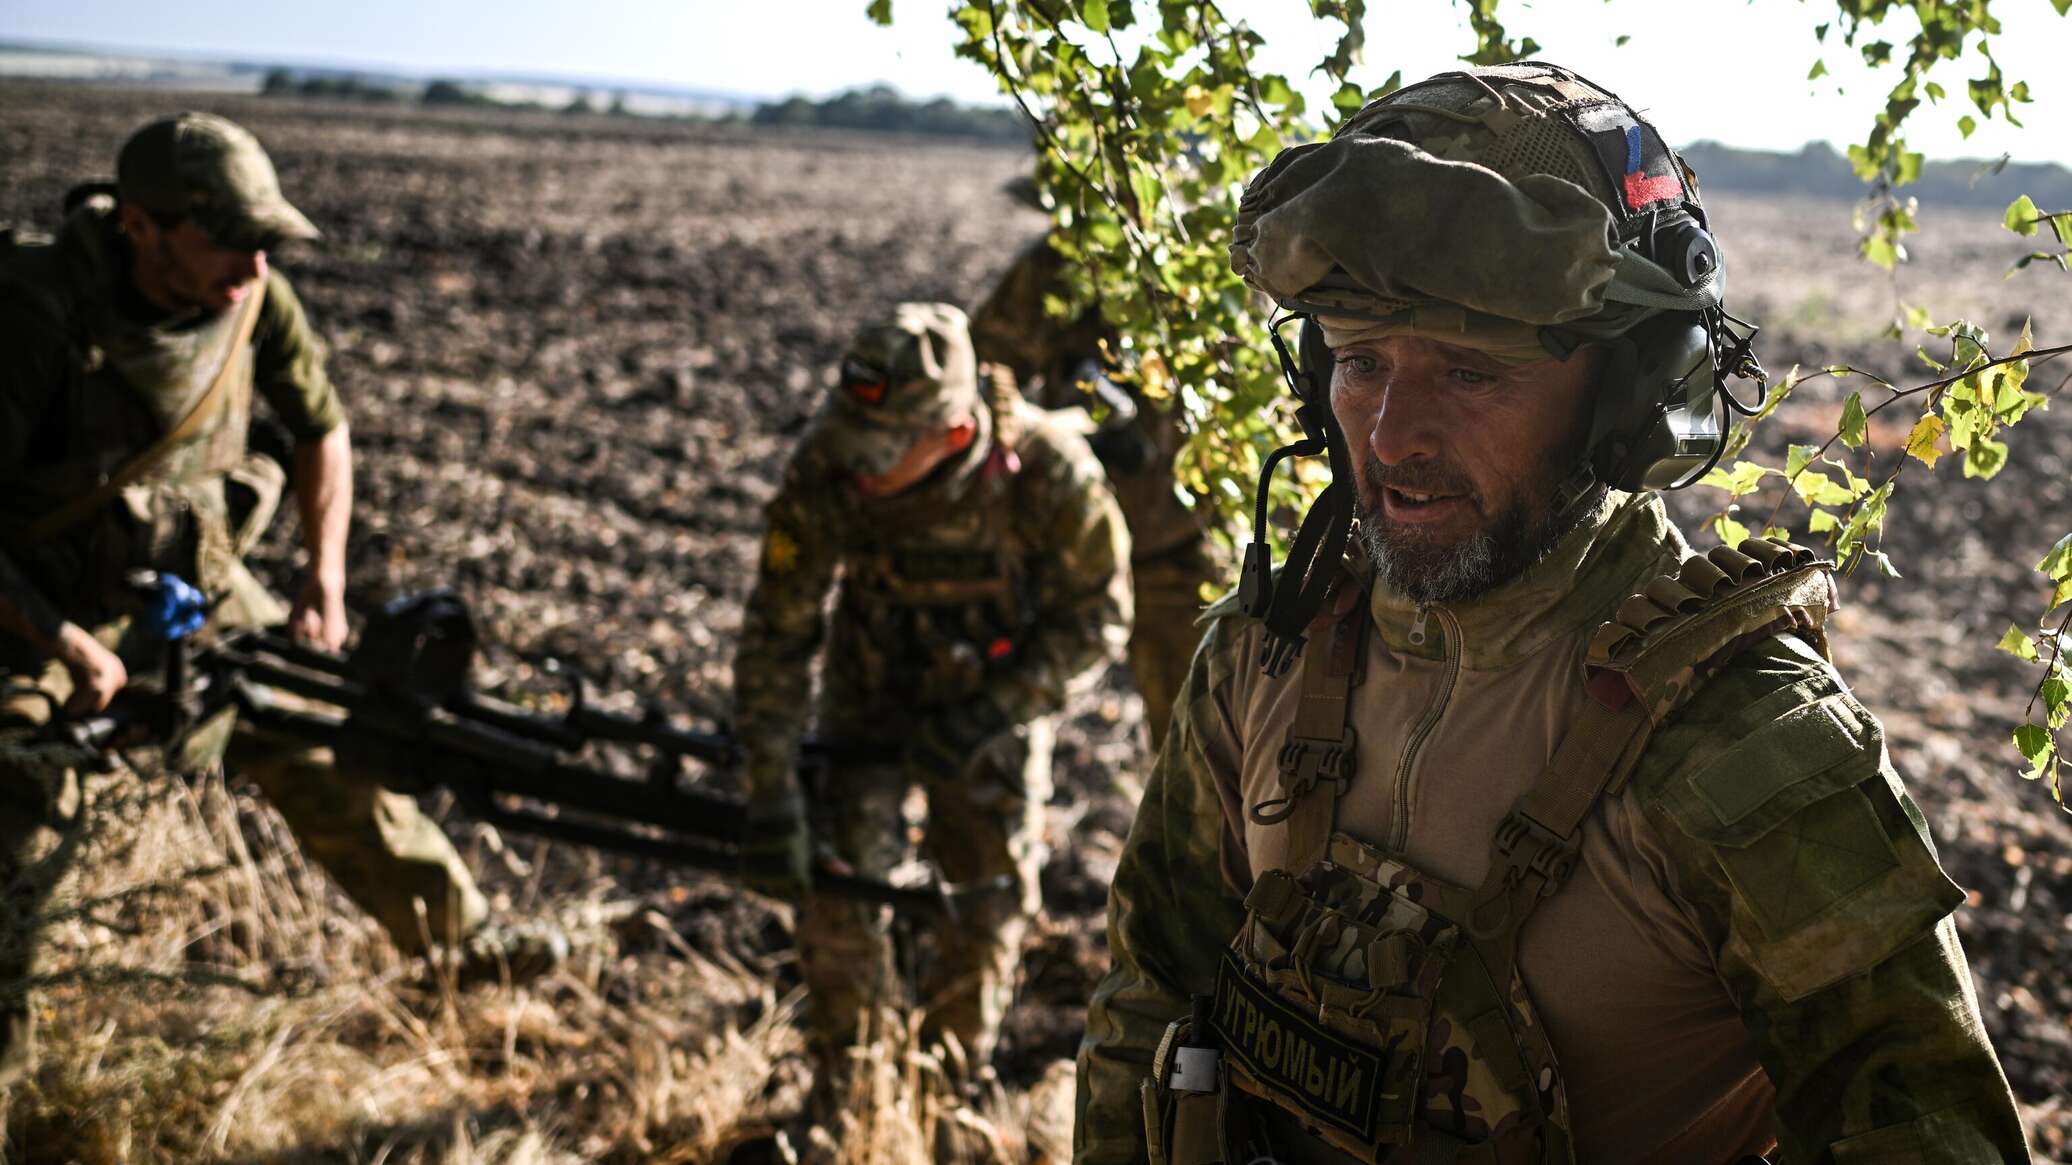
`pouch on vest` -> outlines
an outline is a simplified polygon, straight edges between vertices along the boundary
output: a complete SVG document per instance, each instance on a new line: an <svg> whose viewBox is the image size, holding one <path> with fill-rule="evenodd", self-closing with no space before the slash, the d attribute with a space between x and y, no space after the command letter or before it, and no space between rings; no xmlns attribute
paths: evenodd
<svg viewBox="0 0 2072 1165"><path fill-rule="evenodd" d="M1213 1016L1229 1072L1225 1152L1246 1161L1246 1121L1269 1126L1280 1136L1318 1137L1362 1162L1574 1162L1566 1093L1552 1047L1515 964L1516 935L1538 902L1560 889L1578 861L1579 831L1602 794L1623 787L1651 733L1743 645L1781 629L1798 630L1816 643L1832 599L1831 568L1800 547L1757 539L1692 558L1625 601L1592 641L1584 701L1537 782L1516 802L1493 838L1488 875L1480 887L1451 886L1333 828L1341 782L1287 782L1275 821L1288 820L1290 869L1262 873L1246 900L1247 920L1222 957ZM1348 693L1360 669L1329 667L1330 652L1309 652L1300 679L1304 710L1289 730L1290 748L1339 726L1351 740ZM1335 632L1365 634L1370 621L1361 602L1346 609Z"/></svg>
<svg viewBox="0 0 2072 1165"><path fill-rule="evenodd" d="M1170 1023L1153 1058L1152 1074L1140 1084L1148 1154L1152 1165L1222 1165L1227 1160L1223 1143L1226 1089L1221 1050L1209 1046L1205 1020L1208 997L1197 997L1195 1016Z"/></svg>

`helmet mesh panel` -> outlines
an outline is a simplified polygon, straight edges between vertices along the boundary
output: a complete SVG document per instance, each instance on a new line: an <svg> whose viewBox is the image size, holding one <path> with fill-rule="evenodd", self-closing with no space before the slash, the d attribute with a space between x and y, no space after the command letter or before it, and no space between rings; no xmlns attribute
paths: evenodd
<svg viewBox="0 0 2072 1165"><path fill-rule="evenodd" d="M1514 182L1532 174L1547 174L1568 180L1602 199L1607 194L1602 176L1585 167L1577 155L1581 144L1564 124L1552 119L1531 118L1523 121L1488 147L1482 163Z"/></svg>

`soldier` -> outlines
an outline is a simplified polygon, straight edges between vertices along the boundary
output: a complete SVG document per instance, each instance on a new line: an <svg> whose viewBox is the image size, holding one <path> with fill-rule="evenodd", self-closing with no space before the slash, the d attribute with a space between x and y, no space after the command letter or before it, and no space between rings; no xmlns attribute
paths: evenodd
<svg viewBox="0 0 2072 1165"><path fill-rule="evenodd" d="M929 815L923 851L953 883L1007 877L1013 889L972 901L935 931L935 959L919 985L928 1036L953 1035L974 1066L986 1066L997 1042L1029 918L1037 908L1054 720L1074 682L1119 653L1130 620L1126 529L1083 437L1021 399L982 388L963 313L950 305L909 303L856 336L833 389L769 503L758 583L748 600L735 662L736 726L747 752L750 873L778 891L804 892L815 840L847 869L882 877L904 856L903 800L915 784L927 792ZM797 937L824 1090L859 1032L859 1015L890 1001L891 949L884 922L875 908L807 895ZM809 667L826 639L818 728L825 738L887 758L827 773L824 787L803 791L795 775L796 747L808 716ZM837 589L830 631L823 636L823 603Z"/></svg>
<svg viewBox="0 0 2072 1165"><path fill-rule="evenodd" d="M1803 549L1762 538L1695 556L1652 492L1697 477L1721 442L1714 400L1726 372L1761 375L1721 301L1721 262L1688 168L1629 106L1564 69L1528 63L1444 73L1369 104L1329 141L1286 150L1244 192L1232 251L1235 269L1304 323L1296 391L1325 412L1341 487L1311 514L1322 550L1274 577L1250 560L1241 594L1214 607L1111 890L1111 971L1095 991L1081 1054L1077 1161L1208 1162L1733 1162L1781 1143L1785 1161L2026 1161L2020 1120L1979 1016L1951 913L1964 896L1941 872L1920 811L1902 789L1877 724L1825 658L1831 572ZM1345 537L1340 500L1358 515L1357 555L1339 567Z"/></svg>
<svg viewBox="0 0 2072 1165"><path fill-rule="evenodd" d="M188 579L209 600L208 632L287 622L297 639L330 650L345 641L344 570L352 491L350 434L319 343L289 282L268 264L269 250L318 232L282 195L270 159L249 132L220 117L190 112L144 125L120 150L116 185L77 191L55 240L0 240L0 490L10 499L0 523L0 727L98 712L157 665L163 648L146 636L130 574L145 569ZM485 902L448 840L410 798L338 772L328 751L265 737L226 712L191 736L176 763L191 768L226 757L230 769L256 783L287 819L303 846L405 951L425 952L427 940L460 940L462 974L490 973L504 955L521 975L559 957L560 936L487 928ZM0 764L0 914L0 1080L18 1075L33 1061L32 1029L22 983L32 972L38 907L62 874L60 857L30 861L43 828L79 829L79 776ZM260 537L290 476L300 514L308 573L291 607L270 594L240 561ZM265 399L296 440L289 471L245 448L254 393Z"/></svg>
<svg viewBox="0 0 2072 1165"><path fill-rule="evenodd" d="M1098 398L1110 411L1089 443L1107 473L1132 539L1131 577L1136 610L1127 657L1141 695L1152 749L1159 747L1171 716L1173 700L1199 634L1195 624L1202 611L1204 588L1228 574L1209 533L1209 506L1188 507L1175 493L1174 458L1184 440L1169 401L1152 400L1107 378L1114 335L1095 306L1068 320L1046 314L1044 300L1062 290L1064 261L1045 235L1026 246L972 317L972 339L980 362L1008 369L1028 396L1048 408L1086 407Z"/></svg>

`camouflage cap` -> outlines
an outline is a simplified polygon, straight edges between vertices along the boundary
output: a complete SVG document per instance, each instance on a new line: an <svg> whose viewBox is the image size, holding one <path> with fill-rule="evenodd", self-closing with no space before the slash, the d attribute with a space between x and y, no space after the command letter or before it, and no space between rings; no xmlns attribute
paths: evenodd
<svg viewBox="0 0 2072 1165"><path fill-rule="evenodd" d="M925 431L973 417L980 405L977 367L965 312L943 303L902 303L890 319L865 326L857 333L842 361L839 384L833 389L821 437L836 460L852 473L877 476L893 468Z"/></svg>
<svg viewBox="0 0 2072 1165"><path fill-rule="evenodd" d="M1544 358L1543 330L1555 326L1576 334L1617 335L1661 309L1699 310L1719 305L1724 283L1715 252L1699 272L1655 254L1652 233L1669 215L1699 206L1695 178L1649 123L1616 96L1558 66L1530 62L1445 72L1368 103L1328 140L1286 149L1246 187L1231 251L1234 270L1285 307L1315 315L1333 344L1395 331L1446 339L1512 359Z"/></svg>
<svg viewBox="0 0 2072 1165"><path fill-rule="evenodd" d="M187 112L153 121L135 132L121 149L117 165L118 196L158 215L190 216L218 245L259 251L288 240L317 238L319 230L283 196L273 164L253 134L225 118L205 113Z"/></svg>

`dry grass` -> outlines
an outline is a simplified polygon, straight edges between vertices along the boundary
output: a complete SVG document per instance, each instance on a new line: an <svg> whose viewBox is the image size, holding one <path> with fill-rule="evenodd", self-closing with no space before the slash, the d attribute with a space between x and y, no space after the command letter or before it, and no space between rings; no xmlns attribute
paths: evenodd
<svg viewBox="0 0 2072 1165"><path fill-rule="evenodd" d="M769 1159L773 1132L797 1117L807 1086L797 991L779 999L766 983L772 972L720 947L704 949L592 865L551 876L478 830L477 860L492 898L559 916L579 938L580 954L552 976L527 986L490 985L461 993L398 955L379 930L302 862L273 810L215 778L188 783L98 777L74 873L51 904L39 1012L42 1059L7 1101L5 1161L40 1162L347 1162L370 1165L546 1165L589 1160L701 1163ZM949 1072L902 1031L863 1052L836 1124L834 1165L889 1165L927 1159L937 1141L964 1145L963 1159L1009 1163L1063 1159L1058 1122L1069 1128L1070 1077L1053 1072L1032 1094L996 1089L972 1106L947 1084Z"/></svg>

